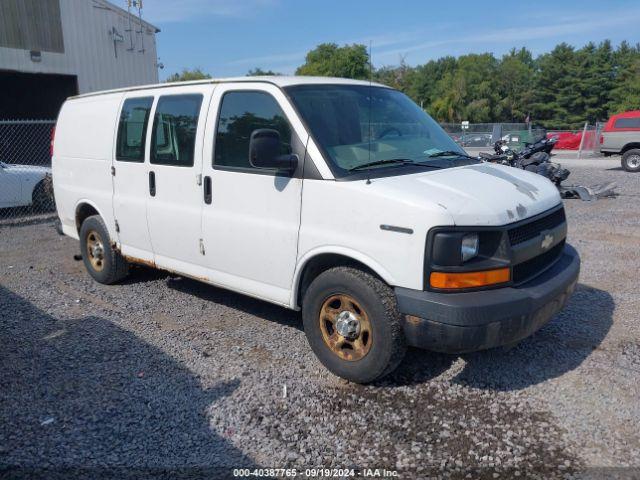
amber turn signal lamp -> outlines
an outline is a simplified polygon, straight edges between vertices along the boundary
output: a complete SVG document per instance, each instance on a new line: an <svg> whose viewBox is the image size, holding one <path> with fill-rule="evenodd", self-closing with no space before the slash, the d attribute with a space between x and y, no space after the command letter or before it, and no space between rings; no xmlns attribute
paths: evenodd
<svg viewBox="0 0 640 480"><path fill-rule="evenodd" d="M502 268L493 270L458 273L432 272L430 276L430 284L432 288L447 289L463 289L480 287L508 282L510 279L510 268Z"/></svg>

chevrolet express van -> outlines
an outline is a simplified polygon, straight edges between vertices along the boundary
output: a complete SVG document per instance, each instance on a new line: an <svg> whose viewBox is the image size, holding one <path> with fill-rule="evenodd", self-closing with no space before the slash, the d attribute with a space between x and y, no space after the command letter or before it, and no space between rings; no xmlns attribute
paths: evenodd
<svg viewBox="0 0 640 480"><path fill-rule="evenodd" d="M410 345L454 354L515 343L536 331L565 305L577 282L580 262L575 250L566 243L567 225L557 187L540 175L468 157L430 117L402 93L382 85L343 79L303 77L252 77L129 88L71 97L60 111L54 142L53 181L62 233L78 240L88 273L97 281L108 285L126 277L129 264L145 264L301 311L305 333L316 356L331 372L355 382L369 383L393 371Z"/></svg>

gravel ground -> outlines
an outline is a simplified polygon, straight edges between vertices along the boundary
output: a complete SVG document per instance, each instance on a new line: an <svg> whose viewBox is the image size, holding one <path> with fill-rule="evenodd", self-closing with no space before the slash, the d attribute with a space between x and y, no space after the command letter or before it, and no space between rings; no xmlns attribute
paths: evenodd
<svg viewBox="0 0 640 480"><path fill-rule="evenodd" d="M567 308L542 330L512 349L454 356L411 350L396 373L375 385L361 386L344 382L325 371L308 348L298 313L169 274L137 266L124 284L106 287L93 282L75 256L78 242L57 235L50 223L0 228L0 478L99 478L231 478L233 468L387 468L402 478L426 478L432 475L455 478L640 478L640 342L637 285L640 262L640 176L620 171L618 159L563 162L572 172L570 180L585 184L616 180L620 197L591 203L567 200L571 241L584 260L580 286Z"/></svg>

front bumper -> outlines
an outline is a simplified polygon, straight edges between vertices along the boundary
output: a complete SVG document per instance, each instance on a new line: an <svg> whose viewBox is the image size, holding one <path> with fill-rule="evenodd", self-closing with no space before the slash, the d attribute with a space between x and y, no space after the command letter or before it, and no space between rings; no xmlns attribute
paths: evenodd
<svg viewBox="0 0 640 480"><path fill-rule="evenodd" d="M566 245L560 257L551 267L530 281L519 286L464 293L440 293L395 287L399 311L405 315L404 330L409 345L436 351L451 353L460 353L486 349L516 342L530 335L547 323L556 313L562 309L575 289L579 277L580 259L574 247Z"/></svg>

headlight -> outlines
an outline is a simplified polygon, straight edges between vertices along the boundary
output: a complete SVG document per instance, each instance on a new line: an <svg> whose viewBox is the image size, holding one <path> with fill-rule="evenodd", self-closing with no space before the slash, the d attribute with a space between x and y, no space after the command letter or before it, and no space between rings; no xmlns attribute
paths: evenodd
<svg viewBox="0 0 640 480"><path fill-rule="evenodd" d="M474 233L472 234L467 234L462 238L461 247L461 256L463 263L477 256L479 251L479 241L478 234Z"/></svg>

